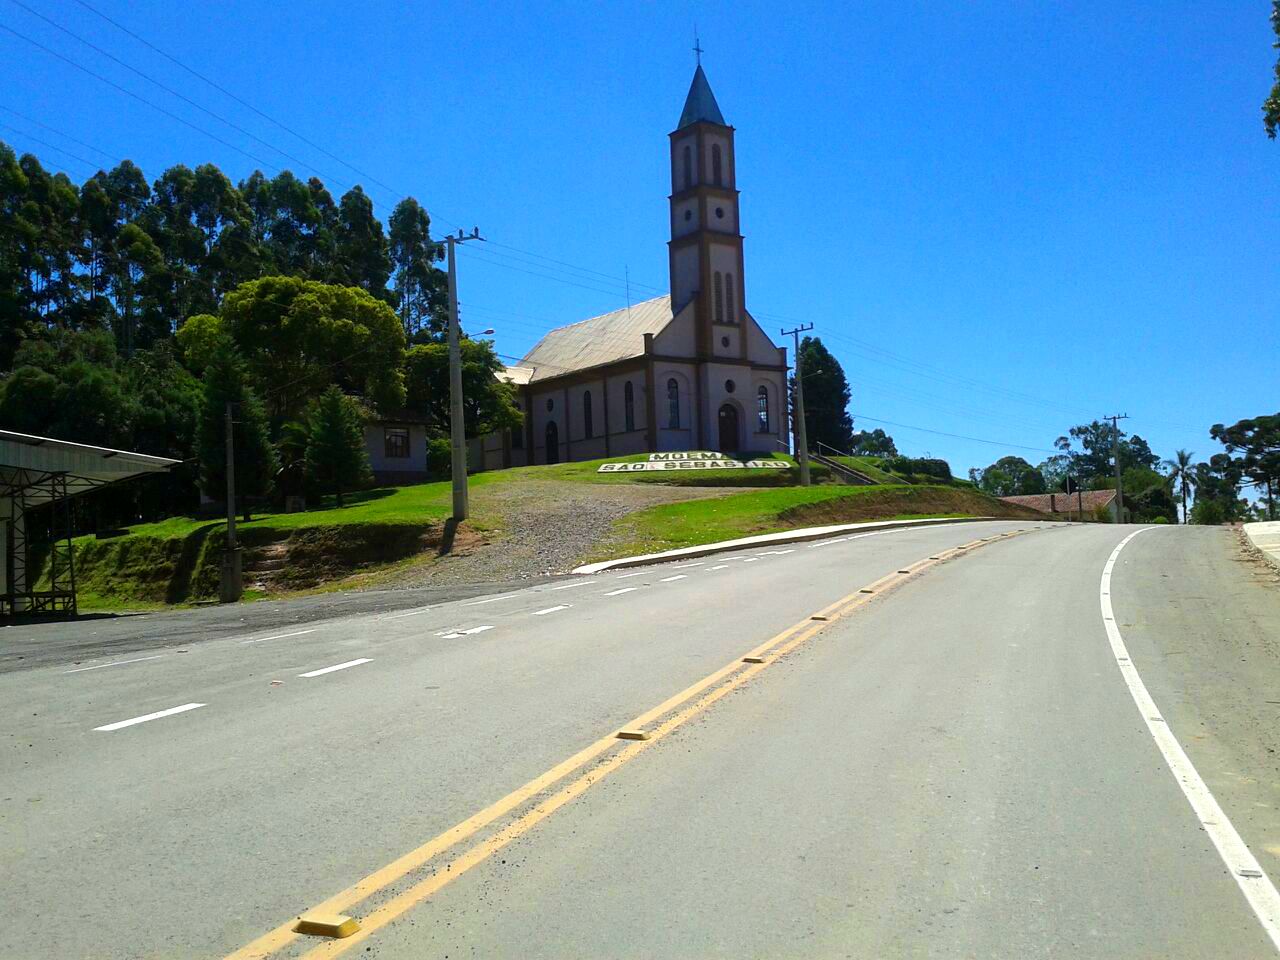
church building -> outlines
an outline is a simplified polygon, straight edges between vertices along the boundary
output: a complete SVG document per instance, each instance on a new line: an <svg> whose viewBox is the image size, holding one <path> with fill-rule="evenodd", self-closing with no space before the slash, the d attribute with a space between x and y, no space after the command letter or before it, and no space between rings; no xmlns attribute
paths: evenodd
<svg viewBox="0 0 1280 960"><path fill-rule="evenodd" d="M669 264L670 294L549 331L507 375L517 386L525 423L520 435L491 436L473 443L471 469L592 459L645 452L703 450L730 452L773 452L786 449L786 350L775 345L747 311L733 128L726 123L700 64L695 72L677 128L670 135L671 174Z"/></svg>

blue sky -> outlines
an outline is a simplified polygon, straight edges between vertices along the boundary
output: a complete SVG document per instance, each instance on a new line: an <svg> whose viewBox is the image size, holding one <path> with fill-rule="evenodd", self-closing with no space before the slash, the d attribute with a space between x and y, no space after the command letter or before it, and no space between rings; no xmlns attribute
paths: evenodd
<svg viewBox="0 0 1280 960"><path fill-rule="evenodd" d="M198 132L0 30L0 138L81 180L93 169L37 139L100 165L129 156L153 179L169 164L213 161L237 181L259 166L324 177L335 194L361 181L385 216L401 193L421 199L440 230L478 225L492 243L463 250L459 282L467 329L495 328L500 353L521 356L545 328L624 306L628 272L634 300L666 290L668 141L693 71L692 24L701 31L705 67L727 121L736 127L749 308L772 336L795 321L811 322L848 372L858 427L887 426L904 452L947 457L957 473L1013 452L1037 463L1071 424L1116 411L1164 457L1183 446L1205 456L1217 450L1207 426L1280 409L1280 264L1280 143L1266 140L1259 117L1274 61L1265 1L1047 4L978 2L522 4L87 1L361 171L357 174L207 86L70 0L21 1L304 163L298 163L187 105L53 28L10 0L0 0L0 21L227 141ZM932 434L913 427L997 441L994 445Z"/></svg>

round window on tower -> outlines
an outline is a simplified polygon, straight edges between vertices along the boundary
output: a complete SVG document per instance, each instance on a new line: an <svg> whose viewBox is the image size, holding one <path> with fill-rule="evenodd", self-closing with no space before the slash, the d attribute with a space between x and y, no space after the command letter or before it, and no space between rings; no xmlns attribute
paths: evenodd
<svg viewBox="0 0 1280 960"><path fill-rule="evenodd" d="M715 215L718 219L722 219L724 216L724 211L722 207L717 207L715 210Z"/></svg>
<svg viewBox="0 0 1280 960"><path fill-rule="evenodd" d="M722 336L721 341L722 347L728 348L730 344L730 340L728 336Z"/></svg>
<svg viewBox="0 0 1280 960"><path fill-rule="evenodd" d="M684 218L686 222L691 220L693 214L691 209L686 209L684 213Z"/></svg>
<svg viewBox="0 0 1280 960"><path fill-rule="evenodd" d="M735 391L736 387L735 382L731 379L725 381L725 388L726 392L731 394Z"/></svg>
<svg viewBox="0 0 1280 960"><path fill-rule="evenodd" d="M554 407L554 398L548 398L546 402L546 408L548 412L552 411Z"/></svg>

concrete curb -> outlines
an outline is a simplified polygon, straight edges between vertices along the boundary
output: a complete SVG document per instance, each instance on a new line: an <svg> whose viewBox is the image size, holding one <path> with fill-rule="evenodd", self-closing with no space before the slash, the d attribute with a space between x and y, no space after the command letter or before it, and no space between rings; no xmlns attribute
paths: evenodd
<svg viewBox="0 0 1280 960"><path fill-rule="evenodd" d="M915 526L1014 519L991 517L964 517L960 518L934 518L911 520L866 522L804 528L707 544L650 554L597 562L577 567L570 573L578 575L589 575L613 569L677 561L745 548L777 544L783 544L815 540L853 531L882 530Z"/></svg>
<svg viewBox="0 0 1280 960"><path fill-rule="evenodd" d="M1280 520L1243 523L1243 530L1246 537L1271 565L1280 570Z"/></svg>

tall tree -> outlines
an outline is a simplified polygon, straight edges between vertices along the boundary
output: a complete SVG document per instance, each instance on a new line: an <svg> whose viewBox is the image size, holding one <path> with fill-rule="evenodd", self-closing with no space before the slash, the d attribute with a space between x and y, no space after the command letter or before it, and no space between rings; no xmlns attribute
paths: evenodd
<svg viewBox="0 0 1280 960"><path fill-rule="evenodd" d="M805 424L808 443L813 447L820 443L842 451L849 450L854 424L848 410L851 397L851 391L842 367L819 338L806 336L801 342L798 361L804 377ZM794 375L791 379L792 394L794 398Z"/></svg>
<svg viewBox="0 0 1280 960"><path fill-rule="evenodd" d="M411 342L439 337L445 330L447 302L447 281L444 274L432 264L441 258L440 245L433 243L429 236L430 218L415 198L409 197L398 203L388 221L393 285L397 310L407 339Z"/></svg>
<svg viewBox="0 0 1280 960"><path fill-rule="evenodd" d="M852 434L850 452L856 455L884 457L898 456L898 452L893 438L880 428L870 431L860 431Z"/></svg>
<svg viewBox="0 0 1280 960"><path fill-rule="evenodd" d="M1280 57L1279 55L1274 69L1275 81L1270 94L1263 104L1264 124L1268 136L1274 140L1280 127ZM1272 0L1272 9L1270 17L1272 27L1277 39L1273 46L1280 51L1280 0Z"/></svg>
<svg viewBox="0 0 1280 960"><path fill-rule="evenodd" d="M223 343L204 372L197 444L201 488L213 500L224 500L226 491L226 412L228 403L233 403L235 490L246 519L250 516L248 497L264 497L270 493L277 468L276 453L270 441L267 417L261 402L251 387L245 364L228 341Z"/></svg>
<svg viewBox="0 0 1280 960"><path fill-rule="evenodd" d="M503 429L517 429L524 421L515 401L515 388L510 384L499 380L497 376L504 368L489 341L464 338L460 343L466 432L470 438ZM442 436L447 434L449 427L449 366L447 345L438 341L411 347L406 355L407 408L427 418L429 432Z"/></svg>
<svg viewBox="0 0 1280 960"><path fill-rule="evenodd" d="M265 277L242 285L224 299L220 320L248 363L257 384L270 391L268 398L273 415L294 418L331 383L363 396L380 409L391 410L404 404L404 337L398 320L390 306L361 289L286 277Z"/></svg>
<svg viewBox="0 0 1280 960"><path fill-rule="evenodd" d="M335 493L338 506L343 506L345 493L372 482L372 474L363 435L362 416L359 406L336 386L329 386L314 403L309 417L305 461L308 478L319 488Z"/></svg>
<svg viewBox="0 0 1280 960"><path fill-rule="evenodd" d="M1006 456L984 469L970 469L970 479L985 492L998 497L1044 493L1047 489L1046 481L1042 473L1022 458L1014 456Z"/></svg>
<svg viewBox="0 0 1280 960"><path fill-rule="evenodd" d="M1175 487L1180 490L1183 520L1184 525L1189 522L1188 513L1188 495L1195 482L1195 473L1192 459L1194 454L1183 449L1178 449L1175 453L1175 459L1165 461L1165 465L1169 468L1169 476Z"/></svg>
<svg viewBox="0 0 1280 960"><path fill-rule="evenodd" d="M386 285L392 271L387 242L381 224L374 214L372 202L358 184L342 196L339 207L336 233L335 268L331 282L347 286L356 286L381 299L387 300L391 297Z"/></svg>
<svg viewBox="0 0 1280 960"><path fill-rule="evenodd" d="M1230 426L1215 424L1210 431L1211 436L1222 443L1229 454L1240 454L1236 459L1239 471L1265 491L1269 519L1275 520L1275 495L1280 484L1280 413L1241 420Z"/></svg>

